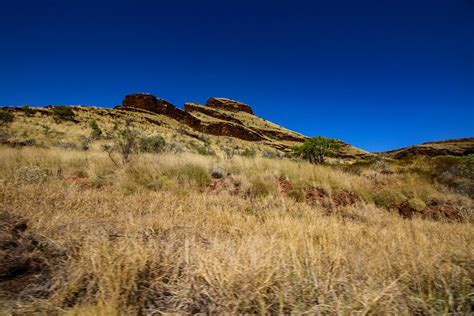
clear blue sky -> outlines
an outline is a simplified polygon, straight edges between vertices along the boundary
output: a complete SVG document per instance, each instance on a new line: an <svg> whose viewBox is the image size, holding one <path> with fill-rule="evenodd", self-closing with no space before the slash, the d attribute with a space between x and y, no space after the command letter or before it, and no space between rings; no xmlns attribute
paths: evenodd
<svg viewBox="0 0 474 316"><path fill-rule="evenodd" d="M370 151L386 150L430 140L474 136L474 0L378 0L270 1L246 0L226 1L192 0L142 1L60 0L54 1L0 0L0 105L20 105L77 104L103 106L113 106L120 103L124 95L136 92L149 92L180 106L187 101L204 102L210 96L235 98L252 105L258 115L309 136L320 135L339 138Z"/></svg>

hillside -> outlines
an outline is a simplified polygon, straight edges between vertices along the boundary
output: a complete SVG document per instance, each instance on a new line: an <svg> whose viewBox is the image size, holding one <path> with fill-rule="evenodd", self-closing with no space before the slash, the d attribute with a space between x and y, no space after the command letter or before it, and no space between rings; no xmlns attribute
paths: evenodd
<svg viewBox="0 0 474 316"><path fill-rule="evenodd" d="M346 144L338 154L346 163L311 164L288 155L291 146L301 143L306 137L255 116L250 106L230 99L212 98L203 105L187 102L183 110L153 95L128 95L116 109L78 106L35 108L4 108L1 113L0 176L0 315L146 315L169 314L351 314L399 315L472 314L474 271L474 156L435 156L417 156L412 159L389 159L366 153ZM468 146L470 139L426 144L442 148Z"/></svg>
<svg viewBox="0 0 474 316"><path fill-rule="evenodd" d="M38 108L20 108L4 107L3 109L14 113L15 119L10 130L13 136L7 141L15 146L33 142L38 145L51 146L80 146L90 133L89 122L94 119L106 134L128 123L143 136L162 135L172 152L206 152L223 157L236 154L255 154L267 156L283 156L290 151L293 146L301 144L307 137L254 115L251 107L241 102L223 98L210 98L204 106L196 103L186 103L183 110L166 101L147 94L133 94L125 97L122 104L114 109L88 106L70 106L75 115L73 120L56 120L54 114L54 107ZM368 153L341 141L342 146L336 155L340 158L351 160L368 155Z"/></svg>
<svg viewBox="0 0 474 316"><path fill-rule="evenodd" d="M426 142L419 145L412 146L379 153L382 156L399 159L421 156L435 157L436 156L465 156L474 154L474 138L462 138L460 139L454 139L432 142Z"/></svg>

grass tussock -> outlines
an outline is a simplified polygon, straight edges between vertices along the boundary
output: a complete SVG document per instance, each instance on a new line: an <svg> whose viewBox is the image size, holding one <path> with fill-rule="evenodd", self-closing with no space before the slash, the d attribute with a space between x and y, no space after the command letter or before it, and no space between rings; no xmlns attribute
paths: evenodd
<svg viewBox="0 0 474 316"><path fill-rule="evenodd" d="M474 229L468 216L462 221L427 220L418 217L408 220L387 209L389 203L407 201L422 210L428 201L435 198L472 210L472 199L412 173L378 174L368 170L356 175L328 166L317 166L285 160L239 157L223 161L218 157L187 154L134 155L126 165L114 165L105 152L31 148L19 149L0 148L0 209L28 220L28 229L41 237L42 242L62 253L61 258L44 258L52 267L47 285L42 285L48 294L40 297L25 297L23 288L12 297L7 295L9 290L0 279L0 308L7 312L88 314L219 313L236 313L413 314L471 313L473 296ZM361 199L355 204L326 207L305 202L307 187L321 187L331 198L342 192L356 192ZM239 190L215 192L210 189L218 181L210 177L215 167L222 169L223 177L238 184ZM286 193L279 180L283 178L292 185Z"/></svg>

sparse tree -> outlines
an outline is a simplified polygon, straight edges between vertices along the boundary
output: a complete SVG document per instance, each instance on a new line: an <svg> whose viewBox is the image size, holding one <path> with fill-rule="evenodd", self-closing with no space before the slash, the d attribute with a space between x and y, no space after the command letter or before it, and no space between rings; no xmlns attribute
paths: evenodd
<svg viewBox="0 0 474 316"><path fill-rule="evenodd" d="M153 153L157 153L162 152L165 146L165 140L159 135L154 135L156 136L145 137L140 139L139 145L140 151L144 152Z"/></svg>
<svg viewBox="0 0 474 316"><path fill-rule="evenodd" d="M10 125L14 120L14 115L11 113L5 110L0 110L0 143L7 143L11 137L12 137L13 133L10 128L9 129Z"/></svg>
<svg viewBox="0 0 474 316"><path fill-rule="evenodd" d="M98 124L96 121L97 120L93 120L91 121L90 121L89 125L92 131L91 132L91 137L95 139L99 138L102 134L103 133Z"/></svg>
<svg viewBox="0 0 474 316"><path fill-rule="evenodd" d="M30 106L26 104L24 105L23 106L22 104L21 109L24 111L25 115L29 117L33 115L34 113L34 112Z"/></svg>
<svg viewBox="0 0 474 316"><path fill-rule="evenodd" d="M128 162L131 154L138 152L138 141L139 133L135 130L131 128L131 121L132 120L128 119L125 121L125 125L122 129L118 129L118 126L111 131L109 137L113 140L113 144L103 144L102 147L103 150L108 153L109 157L116 166L119 166L113 154L118 153L119 154L123 164Z"/></svg>
<svg viewBox="0 0 474 316"><path fill-rule="evenodd" d="M14 120L14 115L11 113L5 110L0 110L0 125L6 127L10 125Z"/></svg>
<svg viewBox="0 0 474 316"><path fill-rule="evenodd" d="M308 161L314 164L321 164L325 162L326 157L331 157L335 155L337 150L341 147L341 142L336 139L326 138L318 136L306 140L303 145L294 148L295 155Z"/></svg>
<svg viewBox="0 0 474 316"><path fill-rule="evenodd" d="M138 136L137 132L129 127L127 124L124 129L120 130L117 137L115 141L116 146L121 156L124 163L128 162L129 158L131 154L137 151L138 144L137 140Z"/></svg>
<svg viewBox="0 0 474 316"><path fill-rule="evenodd" d="M53 117L56 123L58 123L64 120L74 121L75 119L75 114L71 108L67 106L54 106L52 109L53 113Z"/></svg>

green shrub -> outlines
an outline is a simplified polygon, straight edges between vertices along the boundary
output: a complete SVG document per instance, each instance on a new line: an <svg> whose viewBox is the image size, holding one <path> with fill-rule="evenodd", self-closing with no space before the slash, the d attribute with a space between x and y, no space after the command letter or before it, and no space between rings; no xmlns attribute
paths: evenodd
<svg viewBox="0 0 474 316"><path fill-rule="evenodd" d="M193 143L191 143L191 146L198 154L207 156L211 156L215 155L215 153L209 145L201 145Z"/></svg>
<svg viewBox="0 0 474 316"><path fill-rule="evenodd" d="M294 155L298 157L306 160L314 164L319 164L324 163L326 157L331 157L335 156L337 150L341 147L341 143L339 140L318 136L306 140L303 145L299 146L293 148Z"/></svg>
<svg viewBox="0 0 474 316"><path fill-rule="evenodd" d="M474 155L464 156L466 157L441 156L433 158L431 162L432 166L431 171L431 176L439 182L449 187L458 192L472 196L474 195Z"/></svg>
<svg viewBox="0 0 474 316"><path fill-rule="evenodd" d="M34 112L29 105L24 105L22 106L21 107L21 108L24 112L26 116L30 116L34 114Z"/></svg>
<svg viewBox="0 0 474 316"><path fill-rule="evenodd" d="M372 197L375 204L376 205L380 207L387 207L391 205L392 204L399 204L406 200L406 196L399 192L389 188L387 189L383 189L375 192L373 196Z"/></svg>
<svg viewBox="0 0 474 316"><path fill-rule="evenodd" d="M102 134L103 133L98 124L96 121L97 120L94 120L90 121L89 125L91 129L91 137L94 139L99 139Z"/></svg>
<svg viewBox="0 0 474 316"><path fill-rule="evenodd" d="M14 116L13 114L9 112L4 110L0 110L0 125L6 126L10 124L10 123L14 121Z"/></svg>
<svg viewBox="0 0 474 316"><path fill-rule="evenodd" d="M53 119L58 123L62 121L74 121L75 117L75 114L71 108L67 106L54 106L52 109L53 115Z"/></svg>
<svg viewBox="0 0 474 316"><path fill-rule="evenodd" d="M416 198L412 198L408 200L408 203L410 207L419 212L426 208L426 204L420 199Z"/></svg>
<svg viewBox="0 0 474 316"><path fill-rule="evenodd" d="M240 153L241 156L246 157L255 157L256 155L256 151L253 149L246 149Z"/></svg>
<svg viewBox="0 0 474 316"><path fill-rule="evenodd" d="M165 140L160 135L156 135L154 136L141 138L139 144L139 148L141 152L157 153L163 151L163 150L165 146Z"/></svg>

